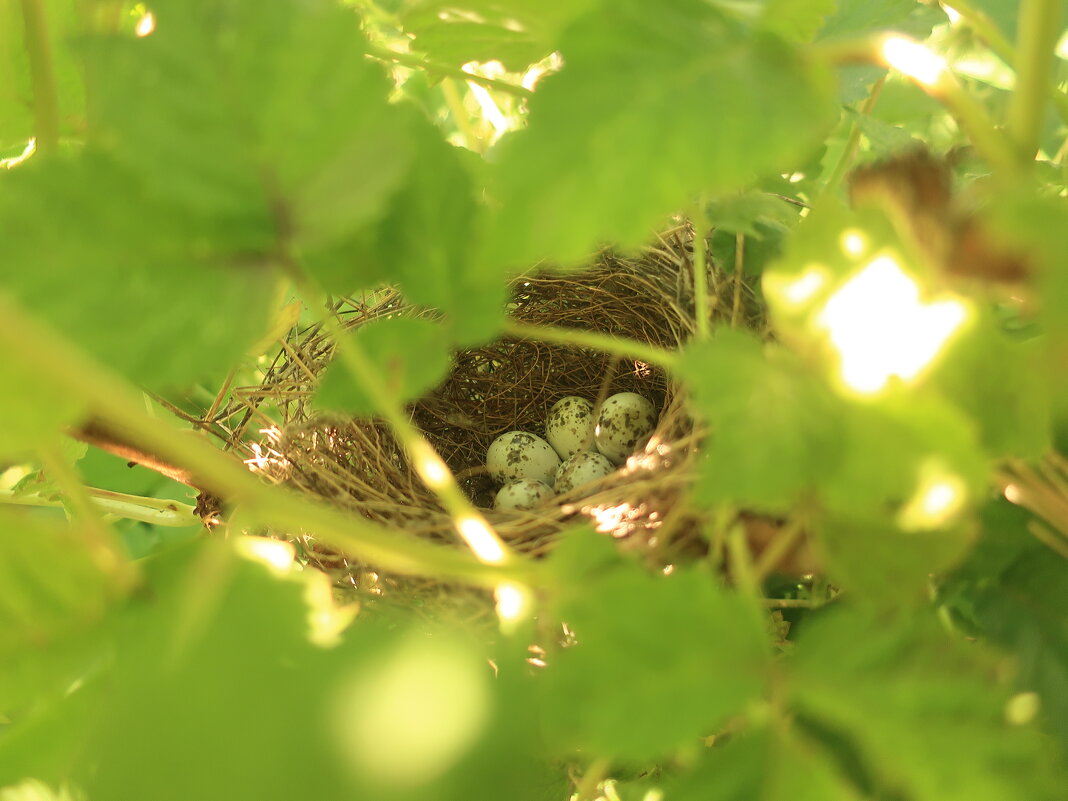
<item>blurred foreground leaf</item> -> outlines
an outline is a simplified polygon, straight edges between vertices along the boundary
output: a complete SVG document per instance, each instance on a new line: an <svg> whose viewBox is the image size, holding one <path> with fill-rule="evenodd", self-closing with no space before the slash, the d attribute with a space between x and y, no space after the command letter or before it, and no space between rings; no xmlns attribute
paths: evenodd
<svg viewBox="0 0 1068 801"><path fill-rule="evenodd" d="M588 571L583 579L569 584L567 594L554 611L575 633L578 643L549 654L541 699L550 741L559 747L574 747L589 753L644 759L667 753L701 736L713 734L731 714L739 712L763 692L769 657L759 617L742 598L728 592L699 568L687 568L668 576L649 573L636 564L612 563L597 555L600 536L586 531L554 551L555 568L574 581L578 572Z"/></svg>
<svg viewBox="0 0 1068 801"><path fill-rule="evenodd" d="M767 34L752 33L701 0L677 0L656 4L624 0L607 4L575 22L560 39L566 70L546 81L531 102L530 128L505 140L501 148L498 192L502 207L493 232L492 257L505 264L524 265L545 258L567 262L580 261L606 240L627 248L639 245L666 216L689 203L698 191L729 191L745 186L762 175L785 171L810 152L835 119L828 79L783 42Z"/></svg>

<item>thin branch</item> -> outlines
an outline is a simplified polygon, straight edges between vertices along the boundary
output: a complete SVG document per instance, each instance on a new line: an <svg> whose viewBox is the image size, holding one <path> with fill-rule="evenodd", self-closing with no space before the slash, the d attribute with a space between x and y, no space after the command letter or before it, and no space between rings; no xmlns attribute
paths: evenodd
<svg viewBox="0 0 1068 801"><path fill-rule="evenodd" d="M531 325L510 320L505 323L504 331L507 335L518 338L594 349L626 358L636 359L668 368L673 368L678 361L675 353L659 347L635 340L583 330L551 326Z"/></svg>

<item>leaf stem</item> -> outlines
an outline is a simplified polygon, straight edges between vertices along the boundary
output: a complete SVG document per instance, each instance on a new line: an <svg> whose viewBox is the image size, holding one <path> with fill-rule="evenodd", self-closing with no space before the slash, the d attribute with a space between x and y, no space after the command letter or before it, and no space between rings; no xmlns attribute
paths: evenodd
<svg viewBox="0 0 1068 801"><path fill-rule="evenodd" d="M557 344L584 347L599 350L625 358L636 359L671 369L678 363L676 353L657 346L637 341L589 331L551 326L531 325L509 320L504 324L504 334L518 338L536 340Z"/></svg>
<svg viewBox="0 0 1068 801"><path fill-rule="evenodd" d="M1044 114L1051 85L1050 79L1054 60L1054 48L1060 32L1060 22L1063 0L1021 0L1018 23L1018 39L1016 49L1016 85L1009 105L1007 125L1009 133L1016 147L1018 157L1025 162L1032 162L1039 147Z"/></svg>
<svg viewBox="0 0 1068 801"><path fill-rule="evenodd" d="M707 341L711 332L710 319L708 277L707 264L707 246L708 226L706 210L707 201L703 193L698 200L697 207L692 217L693 233L693 272L695 335L697 341Z"/></svg>
<svg viewBox="0 0 1068 801"><path fill-rule="evenodd" d="M860 121L863 116L867 116L872 113L888 77L887 72L875 82L852 124L844 149L820 191L820 198L835 190L839 186L852 163L859 148L861 133Z"/></svg>
<svg viewBox="0 0 1068 801"><path fill-rule="evenodd" d="M379 61L392 62L414 69L419 69L440 75L470 82L523 98L533 97L533 92L524 87L501 80L488 78L467 72L460 68L445 64L430 61L418 55L400 52L385 47L370 46L366 55Z"/></svg>
<svg viewBox="0 0 1068 801"><path fill-rule="evenodd" d="M58 94L55 79L53 61L43 0L21 0L25 37L25 47L28 58L33 97L32 102L34 121L34 130L38 151L44 155L52 154L58 149L59 127Z"/></svg>
<svg viewBox="0 0 1068 801"><path fill-rule="evenodd" d="M100 513L166 527L187 527L203 525L202 520L196 514L193 506L170 500L131 495L90 487L83 487L93 505ZM0 490L0 503L38 507L62 508L65 504L62 499L35 495L18 494L10 490Z"/></svg>
<svg viewBox="0 0 1068 801"><path fill-rule="evenodd" d="M532 581L541 572L532 562L508 567L482 565L465 553L432 543L344 512L320 500L265 483L238 462L198 437L186 436L167 423L146 414L139 393L105 367L93 362L0 293L0 351L52 390L81 400L89 411L125 437L202 477L209 490L233 503L242 504L249 515L265 526L296 532L311 532L324 543L383 568L401 573L452 578L477 586L491 587L506 579Z"/></svg>

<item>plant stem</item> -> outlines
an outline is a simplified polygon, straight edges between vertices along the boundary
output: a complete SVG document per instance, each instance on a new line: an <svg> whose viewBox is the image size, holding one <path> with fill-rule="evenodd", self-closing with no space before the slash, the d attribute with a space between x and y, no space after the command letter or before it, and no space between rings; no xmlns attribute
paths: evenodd
<svg viewBox="0 0 1068 801"><path fill-rule="evenodd" d="M396 51L384 47L370 46L367 55L380 61L393 62L407 67L475 83L482 86L524 98L533 96L533 92L521 86L504 81L488 78L467 72L460 68L427 60L420 56Z"/></svg>
<svg viewBox="0 0 1068 801"><path fill-rule="evenodd" d="M710 336L710 319L707 262L707 245L708 227L706 211L707 201L703 193L698 200L697 207L692 217L693 231L693 270L695 333L696 341L706 341Z"/></svg>
<svg viewBox="0 0 1068 801"><path fill-rule="evenodd" d="M453 79L444 79L441 84L442 91L445 97L450 113L455 120L459 131L464 140L465 147L470 150L482 154L484 150L481 139L476 133L471 123L470 116L464 106L462 98Z"/></svg>
<svg viewBox="0 0 1068 801"><path fill-rule="evenodd" d="M601 758L595 760L589 765L577 787L573 797L573 801L593 801L597 796L597 788L607 775L610 765L607 759Z"/></svg>
<svg viewBox="0 0 1068 801"><path fill-rule="evenodd" d="M370 396L376 407L389 424L409 456L412 464L423 483L437 496L451 517L458 533L480 560L488 564L509 564L517 558L462 492L452 472L427 440L410 421L402 404L388 390L356 337L346 335L333 314L329 311L325 324L326 329L334 338L337 356L352 376Z"/></svg>
<svg viewBox="0 0 1068 801"><path fill-rule="evenodd" d="M744 269L745 236L741 233L736 233L733 296L731 319L731 327L737 327L741 316Z"/></svg>
<svg viewBox="0 0 1068 801"><path fill-rule="evenodd" d="M854 119L844 149L826 181L820 189L820 199L835 190L841 182L852 163L859 148L861 134L860 117L870 115L876 104L888 77L888 73L880 77L874 84L858 113L860 116ZM814 203L818 203L818 198Z"/></svg>
<svg viewBox="0 0 1068 801"><path fill-rule="evenodd" d="M57 151L59 138L59 122L58 99L51 49L43 0L21 0L22 12L33 97L32 104L34 119L34 130L38 151L45 156Z"/></svg>
<svg viewBox="0 0 1068 801"><path fill-rule="evenodd" d="M1044 114L1051 85L1050 80L1054 57L1054 48L1060 32L1060 22L1063 0L1021 0L1019 14L1016 53L1016 85L1010 102L1007 125L1009 133L1016 147L1018 157L1025 162L1032 162L1039 146Z"/></svg>
<svg viewBox="0 0 1068 801"><path fill-rule="evenodd" d="M92 413L123 436L202 477L210 491L242 506L261 525L289 531L312 533L324 543L390 571L457 579L473 585L491 587L506 579L530 581L540 574L538 567L528 562L507 568L482 565L464 553L430 543L339 510L322 501L266 484L242 465L199 438L184 435L170 425L146 414L139 393L104 367L90 360L49 329L38 323L0 293L0 350L30 375L38 377L45 390L80 399Z"/></svg>
<svg viewBox="0 0 1068 801"><path fill-rule="evenodd" d="M187 527L203 525L202 520L196 514L193 506L170 500L165 500L125 494L91 487L83 487L93 506L101 513L166 527ZM38 507L63 508L64 500L36 495L21 495L9 490L0 490L0 503Z"/></svg>
<svg viewBox="0 0 1068 801"><path fill-rule="evenodd" d="M677 358L676 353L657 346L637 341L589 331L551 326L531 325L510 320L505 323L504 333L510 336L523 339L537 340L557 344L591 348L630 359L636 359L670 369L676 366Z"/></svg>

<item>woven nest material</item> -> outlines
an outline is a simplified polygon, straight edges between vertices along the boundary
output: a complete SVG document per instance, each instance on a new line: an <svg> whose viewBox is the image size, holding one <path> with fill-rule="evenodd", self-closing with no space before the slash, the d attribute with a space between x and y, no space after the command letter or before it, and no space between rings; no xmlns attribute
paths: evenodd
<svg viewBox="0 0 1068 801"><path fill-rule="evenodd" d="M483 510L500 535L519 552L543 554L561 530L585 517L599 530L629 541L664 545L684 542L693 528L679 499L689 480L700 435L677 385L657 367L587 348L505 337L482 347L456 352L448 379L410 407L411 418L446 461L470 499ZM260 426L266 407L274 407L282 425L263 428L268 439L253 443L253 463L275 481L329 499L332 503L379 523L442 542L457 543L452 520L416 474L385 423L372 419L351 419L319 413L311 404L318 377L333 355L333 342L319 327L292 332L261 386L235 389L233 398L245 408L244 423L236 428L231 445L247 448L246 430ZM572 274L544 271L521 277L513 283L510 316L522 323L580 329L629 338L672 350L689 339L694 329L692 230L679 224L633 258L604 252L589 269ZM651 400L660 416L648 444L608 478L563 495L533 512L493 512L495 485L484 468L487 448L498 435L514 429L544 435L544 424L552 403L567 395L580 395L595 403L621 390L636 392ZM762 325L758 304L749 287L716 270L708 258L713 316L756 328ZM429 311L411 306L395 291L385 290L367 298L342 300L334 307L345 327L353 328L388 315L432 315ZM336 568L345 557L304 542L305 549L323 567Z"/></svg>

